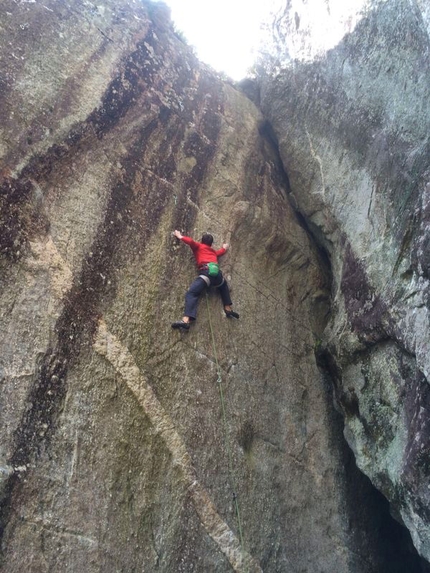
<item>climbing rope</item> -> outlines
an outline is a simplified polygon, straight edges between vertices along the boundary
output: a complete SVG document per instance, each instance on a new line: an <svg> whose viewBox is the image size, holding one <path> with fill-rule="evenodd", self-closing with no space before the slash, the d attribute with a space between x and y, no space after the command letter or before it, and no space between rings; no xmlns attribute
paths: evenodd
<svg viewBox="0 0 430 573"><path fill-rule="evenodd" d="M230 443L228 436L228 431L225 400L223 391L221 369L219 364L215 341L214 331L213 330L209 305L209 300L208 291L206 291L206 300L210 330L215 361L217 372L217 382L219 390L223 422L225 442L227 450L228 460L228 465L231 485L233 490L233 498L238 526L240 543L242 551L244 551L244 547L242 529L240 512L239 508L238 497L235 485L234 471L232 453Z"/></svg>

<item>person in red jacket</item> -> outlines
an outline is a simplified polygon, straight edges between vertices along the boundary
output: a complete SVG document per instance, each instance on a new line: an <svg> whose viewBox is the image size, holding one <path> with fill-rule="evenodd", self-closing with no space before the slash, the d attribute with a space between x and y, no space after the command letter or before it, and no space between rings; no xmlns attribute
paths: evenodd
<svg viewBox="0 0 430 573"><path fill-rule="evenodd" d="M239 319L239 314L232 310L232 303L228 285L223 276L218 264L218 258L226 253L229 246L227 243L223 244L221 249L216 250L212 248L213 236L207 233L202 236L201 242L194 241L192 238L185 236L179 231L175 230L173 234L176 238L182 241L191 248L195 257L199 275L192 283L185 296L185 310L182 320L172 323L172 328L188 330L191 322L196 320L197 314L197 309L199 298L204 289L211 286L218 287L224 307L224 311L227 317Z"/></svg>

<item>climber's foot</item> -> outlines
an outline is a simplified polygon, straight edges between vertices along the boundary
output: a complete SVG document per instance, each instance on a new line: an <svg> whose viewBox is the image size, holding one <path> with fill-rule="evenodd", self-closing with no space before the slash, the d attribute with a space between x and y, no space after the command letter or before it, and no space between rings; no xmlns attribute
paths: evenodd
<svg viewBox="0 0 430 573"><path fill-rule="evenodd" d="M190 324L189 323L182 320L172 323L172 328L176 329L180 329L189 330L190 326Z"/></svg>
<svg viewBox="0 0 430 573"><path fill-rule="evenodd" d="M229 318L234 318L239 319L239 314L236 312L232 310L225 310L226 317Z"/></svg>

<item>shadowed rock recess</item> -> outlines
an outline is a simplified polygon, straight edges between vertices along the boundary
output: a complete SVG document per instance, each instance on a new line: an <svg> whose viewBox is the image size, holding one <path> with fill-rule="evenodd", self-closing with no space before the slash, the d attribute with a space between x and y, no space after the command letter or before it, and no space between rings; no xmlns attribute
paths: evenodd
<svg viewBox="0 0 430 573"><path fill-rule="evenodd" d="M263 113L245 95L201 63L175 33L166 6L147 1L2 1L0 24L0 394L2 429L0 443L0 570L5 573L260 572L418 573L428 570L413 546L428 559L428 341L426 337L428 268L428 188L425 183L428 92L420 99L429 76L404 48L409 76L401 85L405 105L390 113L374 88L377 48L366 61L372 70L354 64L360 42L369 42L382 12L403 3L387 2L321 63L286 69L276 78L266 70L260 79ZM232 248L221 260L240 321L226 320L216 292L201 300L198 319L188 334L174 332L169 324L182 315L184 294L196 271L189 249L171 237L174 228L196 237L207 231ZM407 35L422 66L428 65L424 49L428 40L418 4L404 3L404 15L418 26ZM335 77L341 62L348 63L359 107L348 99ZM370 184L369 203L358 197ZM398 62L389 74L401 74Z"/></svg>

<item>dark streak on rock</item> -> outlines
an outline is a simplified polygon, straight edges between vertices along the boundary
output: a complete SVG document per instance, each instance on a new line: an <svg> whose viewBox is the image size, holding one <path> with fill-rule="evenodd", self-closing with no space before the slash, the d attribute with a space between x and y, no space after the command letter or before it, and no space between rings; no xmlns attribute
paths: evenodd
<svg viewBox="0 0 430 573"><path fill-rule="evenodd" d="M112 129L134 104L139 96L146 90L148 85L153 84L162 64L153 58L146 46L155 43L152 27L145 38L137 45L137 49L130 55L124 63L119 74L111 83L103 98L101 105L88 117L88 124L93 126L98 137L102 138L108 131Z"/></svg>
<svg viewBox="0 0 430 573"><path fill-rule="evenodd" d="M124 60L117 75L107 89L100 106L92 112L86 121L74 127L63 142L52 146L44 156L34 156L27 167L23 170L19 179L6 179L0 190L0 254L12 261L18 260L25 250L28 239L47 230L47 224L42 215L33 208L31 200L32 192L31 179L38 181L49 175L55 165L80 148L90 144L94 137L101 139L118 124L131 108L137 104L148 106L149 102L159 107L159 119L162 125L167 127L164 149L160 149L160 163L153 167L155 172L169 181L173 178L176 170L175 155L171 150L177 150L183 139L186 118L191 119L210 91L215 91L209 80L200 82L194 101L188 101L188 107L176 123L169 123L174 110L161 103L157 91L163 91L165 83L160 72L164 54L160 53L161 47L151 26L145 38L137 44L137 49ZM195 200L198 187L202 181L208 165L215 152L215 144L219 134L221 121L217 110L222 110L221 99L214 92L209 99L209 104L202 115L201 124L198 128L211 141L203 143L196 151L197 164L185 184ZM187 68L187 73L176 81L175 98L184 97L184 87L193 74ZM177 99L172 104L174 108L179 107ZM172 149L167 148L173 142ZM152 54L148 46L154 50Z"/></svg>
<svg viewBox="0 0 430 573"><path fill-rule="evenodd" d="M139 169L150 139L155 130L162 128L173 135L170 145L162 144L163 160L155 167L160 177L171 179L176 171L175 156L183 138L184 126L167 106L160 106L158 117L142 128L138 139L131 147L122 167L120 178L113 187L104 220L101 224L96 239L83 263L81 272L64 301L64 309L56 325L56 344L48 349L40 364L39 373L28 398L28 407L15 434L15 450L9 462L12 467L27 468L48 447L62 409L67 390L67 376L83 352L89 352L99 317L115 293L117 272L121 264L121 244L127 242L124 237L131 236L143 247L147 238L156 227L170 198L170 190L155 196L151 194L151 178ZM19 182L6 184L3 193L10 223L7 233L3 233L0 245L10 258L18 257L20 249L31 235L47 231L43 218L32 212L30 199L32 186L28 178L30 174L38 181L50 173L55 163L66 158L89 137L93 136L102 137L117 124L133 103L136 90L120 88L120 79L115 79L100 109L91 115L88 122L77 127L63 144L52 147L44 157L34 159ZM207 142L194 135L190 137L189 144L197 163L187 183L187 191L192 190L196 195L214 154L221 123L218 115L211 110L204 110L210 117L205 123L205 132L211 135L211 141ZM14 472L6 485L1 508L0 537L8 523L14 498L21 488L20 473ZM151 216L144 225L133 226L129 213L150 211ZM131 81L133 73L130 66L128 77Z"/></svg>
<svg viewBox="0 0 430 573"><path fill-rule="evenodd" d="M0 205L2 215L0 237L0 252L14 262L21 256L28 239L48 232L48 224L42 213L35 209L32 201L33 181L41 182L48 176L57 164L93 142L106 136L120 121L143 95L158 106L159 115L142 128L138 138L130 147L117 180L113 185L104 220L100 225L95 240L82 264L81 272L64 300L64 309L56 324L56 342L41 359L37 378L28 397L28 407L15 434L15 449L9 463L13 468L22 467L25 474L35 458L48 448L62 410L67 390L67 376L83 353L90 352L94 333L100 316L115 294L117 273L125 255L120 246L132 240L144 249L145 241L157 226L170 197L170 188L165 187L154 197L151 176L140 167L153 132L161 128L167 133L159 149L160 162L153 166L153 173L170 182L176 174L175 157L182 142L185 129L184 118L200 112L200 124L197 128L201 135L191 134L186 145L198 162L182 186L195 199L215 152L221 124L221 99L216 93L206 100L208 86L199 85L199 93L187 102L187 108L181 118L159 100L156 90L164 85L158 71L163 62L159 54L155 59L144 43L153 44L155 53L158 48L151 29L135 51L125 62L118 76L111 82L100 107L91 114L87 121L76 126L62 143L51 147L44 156L35 156L23 171L19 180L10 179L5 181L0 191ZM22 485L21 474L15 470L6 484L1 502L0 535L1 539ZM151 217L142 217L140 226L131 220L130 213L149 212ZM191 216L188 210L177 215L189 220Z"/></svg>
<svg viewBox="0 0 430 573"><path fill-rule="evenodd" d="M39 455L43 446L47 446L51 437L67 391L66 378L82 351L89 348L94 330L102 307L114 292L114 263L120 237L127 224L127 208L132 198L131 187L138 161L149 137L158 124L156 120L142 130L141 145L136 146L136 157L127 157L126 181L117 183L112 191L105 217L91 251L94 255L85 259L80 277L67 295L63 312L56 325L57 341L55 347L48 349L40 364L38 377L28 398L28 407L15 434L16 448L9 463L14 468L20 467L25 471L34 456ZM34 157L18 179L6 178L0 189L0 254L15 262L22 256L28 240L35 235L45 234L50 226L34 200L34 187L32 180L41 180L49 174L55 164L66 157L95 132L99 138L114 127L132 104L134 91L120 88L120 80L113 81L100 109L90 116L89 121L74 128L63 143L51 147L43 157ZM20 473L14 471L5 486L0 508L0 540L3 535L13 505L12 499L21 483ZM126 79L132 79L131 63L125 74ZM168 116L162 108L161 123L165 122ZM156 219L160 216L161 210L154 210L153 215ZM113 92L118 92L116 98L112 97Z"/></svg>
<svg viewBox="0 0 430 573"><path fill-rule="evenodd" d="M99 139L112 130L146 89L145 79L150 81L161 65L153 62L144 41L154 42L153 33L151 29L146 38L138 44L137 49L123 62L122 71L110 84L104 96L100 107L92 112L86 122L76 125L69 133L62 143L54 145L42 156L34 156L21 174L20 179L5 178L0 188L0 254L15 262L23 255L28 240L33 236L47 231L48 225L41 212L34 208L32 200L33 189L32 180L40 181L44 177L48 176L58 161L62 160L96 135Z"/></svg>
<svg viewBox="0 0 430 573"><path fill-rule="evenodd" d="M21 180L8 179L4 181L0 188L0 255L4 256L10 261L14 262L19 259L29 236L35 233L46 232L49 227L48 222L41 211L35 204L34 197L34 187L30 180L25 178Z"/></svg>
<svg viewBox="0 0 430 573"><path fill-rule="evenodd" d="M141 130L140 136L124 163L124 179L117 182L114 186L106 209L104 221L100 225L96 239L82 265L81 273L66 297L62 314L56 324L56 344L46 352L40 364L38 376L28 397L28 407L15 434L15 450L9 462L12 467L28 468L35 456L36 457L47 447L55 429L57 420L61 411L67 390L67 375L82 353L90 350L93 336L98 320L104 309L115 293L116 274L125 253L121 249L121 240L130 225L129 216L130 206L134 198L134 179L139 167L139 161L152 134L160 124L157 118ZM6 487L6 493L2 501L0 528L0 535L5 529L13 504L12 499L21 483L19 474L13 473ZM168 197L164 201L154 202L148 192L141 208L145 209L146 204L151 203L151 228L142 229L139 239L143 242L158 223Z"/></svg>
<svg viewBox="0 0 430 573"><path fill-rule="evenodd" d="M349 243L347 243L344 252L344 261L342 278L341 283L341 290L344 297L346 310L352 329L357 335L360 341L367 344L371 344L389 338L390 320L387 307L383 300L377 295L369 282L363 265L355 256Z"/></svg>

